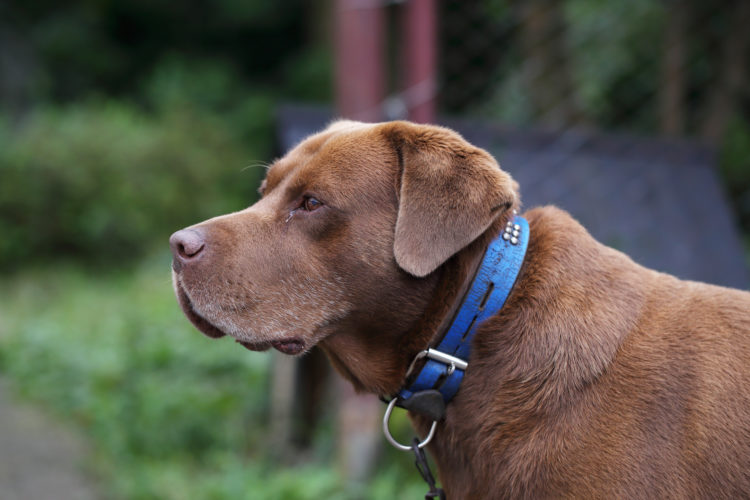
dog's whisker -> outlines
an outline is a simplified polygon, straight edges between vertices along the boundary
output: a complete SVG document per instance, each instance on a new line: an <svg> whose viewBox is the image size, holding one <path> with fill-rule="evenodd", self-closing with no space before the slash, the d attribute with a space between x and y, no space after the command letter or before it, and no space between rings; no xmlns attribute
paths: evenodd
<svg viewBox="0 0 750 500"><path fill-rule="evenodd" d="M269 170L272 165L272 163L271 162L261 161L257 161L257 162L247 165L239 171L243 172L249 169L256 168L263 168L267 171Z"/></svg>

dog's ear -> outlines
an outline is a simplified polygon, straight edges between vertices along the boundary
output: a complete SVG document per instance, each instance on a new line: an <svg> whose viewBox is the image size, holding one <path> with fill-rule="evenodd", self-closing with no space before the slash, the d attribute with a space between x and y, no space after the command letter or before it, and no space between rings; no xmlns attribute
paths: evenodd
<svg viewBox="0 0 750 500"><path fill-rule="evenodd" d="M509 174L502 171L494 158L485 151L471 145L455 132L441 127L420 125L404 122L395 122L384 125L385 135L397 151L400 167L398 182L399 204L395 229L394 252L396 261L401 268L417 277L426 276L484 232L495 219L517 207L519 203L518 187Z"/></svg>

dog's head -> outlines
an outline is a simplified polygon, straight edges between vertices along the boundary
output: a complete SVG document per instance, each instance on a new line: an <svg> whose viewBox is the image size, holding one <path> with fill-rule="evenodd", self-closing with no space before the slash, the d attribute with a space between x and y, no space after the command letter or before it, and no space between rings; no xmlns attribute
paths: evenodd
<svg viewBox="0 0 750 500"><path fill-rule="evenodd" d="M272 347L289 354L302 353L327 336L366 324L388 324L390 329L404 330L421 312L435 283L436 269L488 229L492 223L518 205L517 186L488 153L473 146L452 130L403 122L374 124L340 121L305 140L271 166L261 187L262 198L246 210L214 218L174 233L170 239L173 256L173 281L178 300L185 314L200 331L213 338L228 334L250 349L263 350Z"/></svg>

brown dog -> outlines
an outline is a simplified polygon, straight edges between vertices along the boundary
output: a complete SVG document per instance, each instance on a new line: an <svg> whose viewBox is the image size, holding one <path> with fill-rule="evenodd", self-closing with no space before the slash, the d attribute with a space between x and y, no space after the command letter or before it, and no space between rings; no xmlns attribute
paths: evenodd
<svg viewBox="0 0 750 500"><path fill-rule="evenodd" d="M477 329L465 378L430 446L449 498L735 498L750 496L750 293L687 281L643 268L619 252L598 243L569 214L550 206L524 213L530 225L530 242L521 272L503 309ZM212 338L228 334L252 350L275 349L296 356L319 344L335 366L357 389L389 397L399 391L411 360L445 330L489 242L498 235L520 201L515 183L490 156L448 129L397 122L371 125L342 121L305 140L271 167L262 186L262 199L248 209L209 220L172 235L174 287L183 311L199 330ZM423 436L431 422L416 414L412 419Z"/></svg>

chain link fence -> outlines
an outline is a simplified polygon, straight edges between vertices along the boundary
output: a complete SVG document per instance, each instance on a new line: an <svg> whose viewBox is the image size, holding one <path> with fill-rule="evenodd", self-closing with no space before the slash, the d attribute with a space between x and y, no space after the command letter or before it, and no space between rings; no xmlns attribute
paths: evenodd
<svg viewBox="0 0 750 500"><path fill-rule="evenodd" d="M441 24L440 45L441 81L440 103L444 111L494 118L520 125L540 125L553 128L588 127L693 136L718 144L733 118L748 119L742 105L749 95L746 89L750 11L750 2L727 0L708 2L681 0L634 0L626 2L583 0L472 1L446 0L439 3Z"/></svg>

